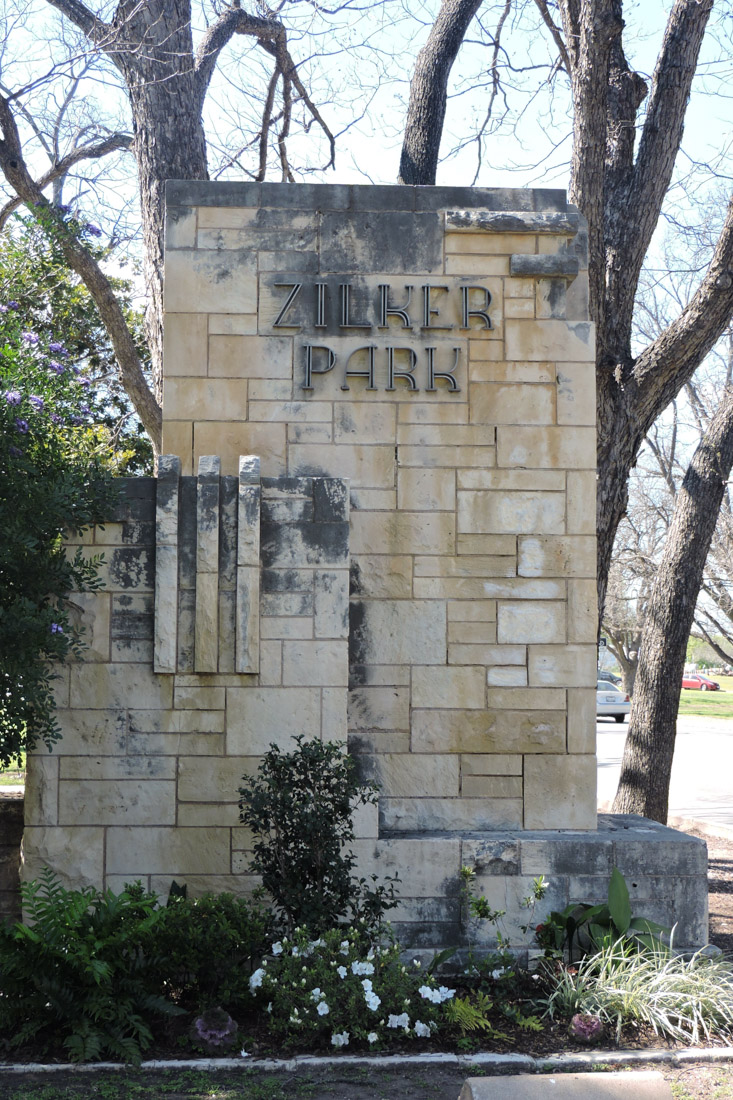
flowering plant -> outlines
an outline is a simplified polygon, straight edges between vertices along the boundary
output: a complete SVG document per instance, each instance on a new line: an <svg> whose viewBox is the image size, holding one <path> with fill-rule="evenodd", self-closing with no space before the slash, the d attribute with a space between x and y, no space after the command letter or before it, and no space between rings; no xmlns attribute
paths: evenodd
<svg viewBox="0 0 733 1100"><path fill-rule="evenodd" d="M377 1049L400 1042L428 1038L439 1029L444 1005L454 997L454 990L438 984L432 976L423 974L419 963L403 964L398 944L386 946L373 943L360 926L330 929L314 940L306 929L300 929L272 945L272 956L263 960L250 979L250 989L265 1011L268 1030L286 1047L355 1047Z"/></svg>

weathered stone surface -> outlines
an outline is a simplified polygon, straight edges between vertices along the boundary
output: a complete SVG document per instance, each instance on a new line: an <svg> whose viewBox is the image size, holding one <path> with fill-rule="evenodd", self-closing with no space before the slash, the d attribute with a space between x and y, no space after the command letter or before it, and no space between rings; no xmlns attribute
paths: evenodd
<svg viewBox="0 0 733 1100"><path fill-rule="evenodd" d="M300 733L307 737L318 737L320 733L321 707L320 702L320 689L310 687L227 688L228 701L227 714L227 752L236 755L263 755L273 742L281 746L286 745L294 735Z"/></svg>
<svg viewBox="0 0 733 1100"><path fill-rule="evenodd" d="M596 761L593 755L547 756L535 755L526 757L525 762L524 824L527 829L594 829L596 825Z"/></svg>
<svg viewBox="0 0 733 1100"><path fill-rule="evenodd" d="M353 663L362 664L429 664L444 665L446 653L446 619L444 606L436 600L395 600L381 599L352 603L350 649Z"/></svg>

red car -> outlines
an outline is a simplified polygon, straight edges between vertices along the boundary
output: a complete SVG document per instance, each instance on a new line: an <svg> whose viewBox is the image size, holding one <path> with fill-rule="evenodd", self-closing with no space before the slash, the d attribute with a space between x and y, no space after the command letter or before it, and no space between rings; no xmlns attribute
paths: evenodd
<svg viewBox="0 0 733 1100"><path fill-rule="evenodd" d="M693 674L683 677L682 684L682 689L695 689L703 691L714 691L720 689L720 684L715 681L700 674Z"/></svg>

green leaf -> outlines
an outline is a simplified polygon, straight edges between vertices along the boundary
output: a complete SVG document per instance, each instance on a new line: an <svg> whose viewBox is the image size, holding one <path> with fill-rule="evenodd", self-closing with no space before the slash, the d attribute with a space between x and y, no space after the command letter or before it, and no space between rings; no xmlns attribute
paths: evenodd
<svg viewBox="0 0 733 1100"><path fill-rule="evenodd" d="M608 905L613 925L619 934L625 934L628 930L631 919L631 908L628 888L624 878L620 871L614 867L611 873L608 892Z"/></svg>

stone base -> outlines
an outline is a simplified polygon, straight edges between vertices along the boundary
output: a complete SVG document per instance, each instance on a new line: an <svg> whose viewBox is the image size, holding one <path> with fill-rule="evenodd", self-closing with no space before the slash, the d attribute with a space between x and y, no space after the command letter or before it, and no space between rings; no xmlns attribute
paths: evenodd
<svg viewBox="0 0 733 1100"><path fill-rule="evenodd" d="M673 944L680 949L696 949L708 943L707 845L703 841L639 816L601 814L596 832L567 830L467 832L460 835L441 833L404 835L357 842L360 874L400 874L399 903L389 915L397 936L406 947L430 951L467 942L460 912L460 868L465 865L475 869L474 888L496 910L504 910L499 930L520 958L537 947L531 932L522 932L521 925L537 926L553 910L561 910L571 902L605 903L610 873L616 866L625 877L631 897L632 915L645 917L664 925L676 925ZM490 949L497 946L497 927L484 921L471 934L473 946ZM521 902L532 893L533 880L542 874L548 883L546 894L531 913Z"/></svg>

